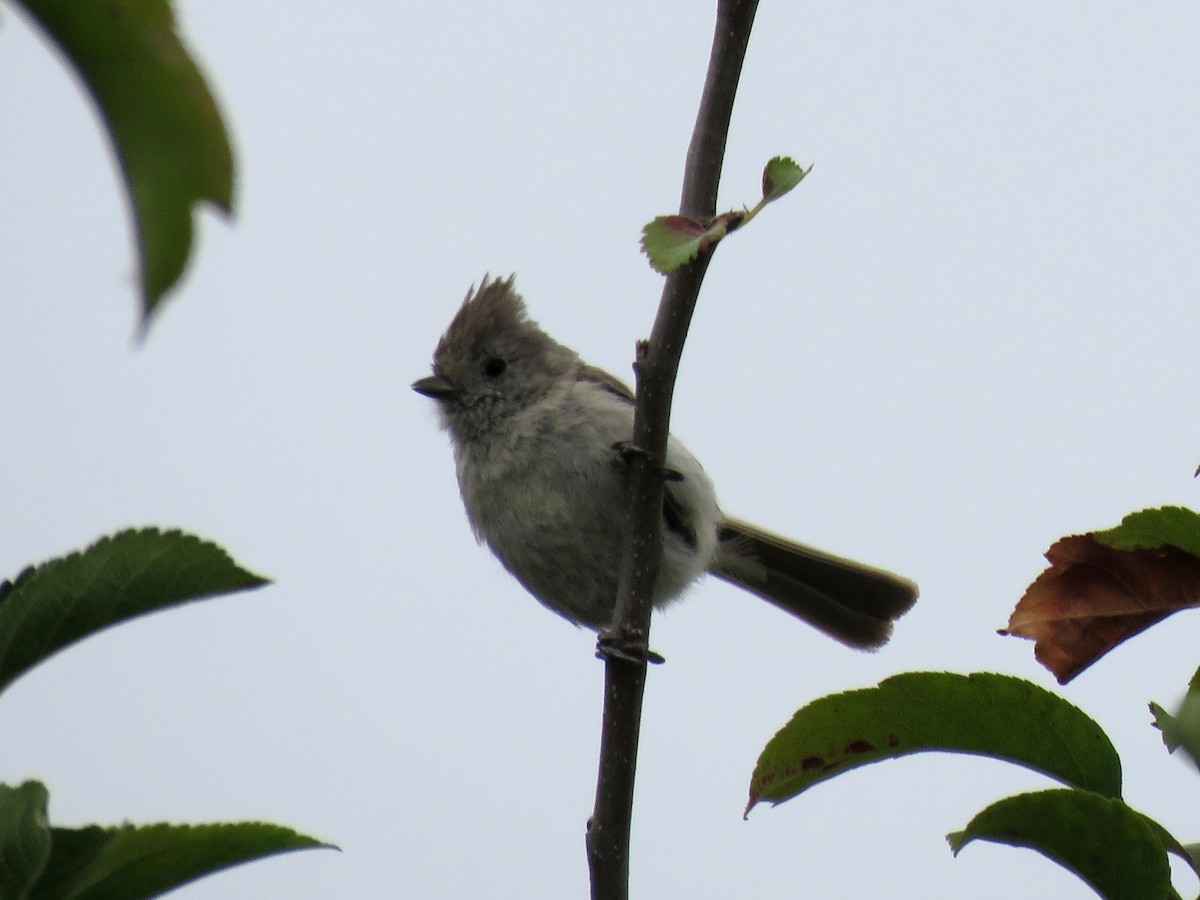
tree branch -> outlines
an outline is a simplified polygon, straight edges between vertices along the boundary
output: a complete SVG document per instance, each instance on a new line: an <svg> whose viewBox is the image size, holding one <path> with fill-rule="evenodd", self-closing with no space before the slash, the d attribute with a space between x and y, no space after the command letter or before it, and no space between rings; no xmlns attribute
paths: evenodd
<svg viewBox="0 0 1200 900"><path fill-rule="evenodd" d="M630 498L625 551L610 636L645 650L648 640L652 599L662 554L663 464L668 439L670 408L682 349L712 250L707 250L667 279L650 340L639 344L635 367L637 394L633 442L646 453L630 455ZM610 656L606 660L604 705L598 782L594 812L588 824L587 845L593 900L627 900L629 892L629 840L646 663ZM706 80L685 166L680 212L700 221L715 214L717 195L731 113L758 0L720 0Z"/></svg>

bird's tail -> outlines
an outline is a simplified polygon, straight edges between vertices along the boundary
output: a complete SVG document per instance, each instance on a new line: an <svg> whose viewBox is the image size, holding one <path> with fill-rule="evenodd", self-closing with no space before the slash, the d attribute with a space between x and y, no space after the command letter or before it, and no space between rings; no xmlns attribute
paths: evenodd
<svg viewBox="0 0 1200 900"><path fill-rule="evenodd" d="M911 608L917 597L917 585L905 578L794 542L737 519L726 519L720 530L718 551L709 571L720 578L738 586L787 611L847 645L873 650L888 642L894 621Z"/></svg>

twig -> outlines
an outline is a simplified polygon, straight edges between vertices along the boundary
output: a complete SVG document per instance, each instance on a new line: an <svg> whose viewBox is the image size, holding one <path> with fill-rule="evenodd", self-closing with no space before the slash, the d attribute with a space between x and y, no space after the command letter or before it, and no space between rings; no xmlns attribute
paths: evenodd
<svg viewBox="0 0 1200 900"><path fill-rule="evenodd" d="M637 396L633 442L647 453L630 455L630 500L623 565L611 634L645 650L648 641L652 596L662 553L663 472L674 386L683 345L712 251L707 250L666 280L650 341L640 344L635 365ZM593 900L627 900L629 893L629 840L646 663L609 656L606 661L604 705L598 782L594 812L588 824L587 848ZM687 157L680 212L699 220L716 214L716 199L732 108L758 0L719 0L716 25L705 85Z"/></svg>

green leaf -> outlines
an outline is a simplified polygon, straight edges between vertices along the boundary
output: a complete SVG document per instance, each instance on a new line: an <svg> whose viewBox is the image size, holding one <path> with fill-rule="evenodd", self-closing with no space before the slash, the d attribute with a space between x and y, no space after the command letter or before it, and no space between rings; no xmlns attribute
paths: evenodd
<svg viewBox="0 0 1200 900"><path fill-rule="evenodd" d="M1183 846L1184 851L1190 857L1192 869L1200 873L1200 844L1189 844Z"/></svg>
<svg viewBox="0 0 1200 900"><path fill-rule="evenodd" d="M1169 867L1163 845L1145 819L1121 801L1083 790L1057 789L1008 797L978 813L964 830L947 836L955 855L969 842L976 839L1033 849L1078 875L1103 897L1118 900L1129 898L1167 898L1172 890Z"/></svg>
<svg viewBox="0 0 1200 900"><path fill-rule="evenodd" d="M197 878L248 861L295 850L333 846L287 828L265 823L212 824L196 826L165 824L108 827L51 828L47 821L47 789L39 782L27 782L16 788L0 784L0 898L19 900L132 900L154 897Z"/></svg>
<svg viewBox="0 0 1200 900"><path fill-rule="evenodd" d="M1187 691L1176 716L1168 713L1165 708L1152 701L1149 706L1154 719L1153 725L1160 729L1164 743L1169 753L1174 753L1180 746L1184 746L1194 762L1200 768L1200 669L1190 679Z"/></svg>
<svg viewBox="0 0 1200 900"><path fill-rule="evenodd" d="M154 611L198 599L263 586L267 580L238 566L220 547L180 531L128 530L102 539L85 550L26 569L12 582L0 583L0 692L31 667L69 644L106 627Z"/></svg>
<svg viewBox="0 0 1200 900"><path fill-rule="evenodd" d="M1180 507L1164 507L1138 511L1125 516L1119 526L1095 533L1096 540L1120 550L1158 549L1164 546L1172 546L1195 557L1200 557L1200 515L1188 509Z"/></svg>
<svg viewBox="0 0 1200 900"><path fill-rule="evenodd" d="M1153 725L1161 731L1163 741L1169 753L1173 753L1180 745L1182 741L1177 726L1175 717L1170 714L1159 704L1152 702L1148 705L1154 718Z"/></svg>
<svg viewBox="0 0 1200 900"><path fill-rule="evenodd" d="M201 73L178 34L168 0L14 0L23 6L64 54L90 92L112 140L128 188L140 256L144 332L165 293L179 281L191 253L194 206L207 200L228 214L233 202L233 157L229 139L215 101Z"/></svg>
<svg viewBox="0 0 1200 900"><path fill-rule="evenodd" d="M75 897L77 891L83 888L102 863L106 852L114 840L113 830L94 825L77 829L51 828L52 843L49 857L40 878L29 895L29 900L62 900Z"/></svg>
<svg viewBox="0 0 1200 900"><path fill-rule="evenodd" d="M1160 729L1164 743L1169 753L1174 753L1181 745L1195 764L1200 768L1200 688L1198 682L1200 675L1199 670L1191 679L1188 690L1174 715L1170 714L1160 704L1153 702L1149 704L1154 720L1153 725Z"/></svg>
<svg viewBox="0 0 1200 900"><path fill-rule="evenodd" d="M1200 768L1200 694L1190 691L1185 696L1176 714L1172 716L1156 703L1151 703L1150 707L1155 719L1155 725L1161 729L1163 740L1169 752L1174 753L1181 745L1195 764Z"/></svg>
<svg viewBox="0 0 1200 900"><path fill-rule="evenodd" d="M31 780L17 787L0 784L0 898L25 898L43 871L50 853L51 835L47 820L48 793L43 785Z"/></svg>
<svg viewBox="0 0 1200 900"><path fill-rule="evenodd" d="M790 158L777 156L771 159L764 168L762 182L763 202L770 202L778 199L796 187L811 170L812 166L807 169L802 168Z"/></svg>
<svg viewBox="0 0 1200 900"><path fill-rule="evenodd" d="M970 753L1009 761L1041 772L1064 783L1117 797L1121 788L1120 760L1107 736L1095 721L1069 702L1023 679L989 673L966 675L927 672L901 674L885 680L876 687L827 696L804 706L764 748L753 773L747 811L763 799L776 805L848 769L923 751Z"/></svg>
<svg viewBox="0 0 1200 900"><path fill-rule="evenodd" d="M737 214L731 213L716 217L709 225L703 225L688 217L680 215L661 216L644 226L641 241L641 248L648 258L652 267L663 274L670 274L692 260L702 251L716 243L731 230L731 221L736 220Z"/></svg>
<svg viewBox="0 0 1200 900"><path fill-rule="evenodd" d="M126 825L114 828L54 829L54 842L72 843L77 850L84 848L95 857L84 877L75 883L68 894L38 891L30 900L49 900L66 897L72 900L129 900L153 897L209 874L249 861L296 850L334 847L288 828L264 823L236 823L199 825L158 824L143 826Z"/></svg>
<svg viewBox="0 0 1200 900"><path fill-rule="evenodd" d="M1160 842L1167 853L1175 855L1195 872L1200 877L1200 864L1191 848L1184 845L1172 834L1156 821L1145 814L1139 814Z"/></svg>
<svg viewBox="0 0 1200 900"><path fill-rule="evenodd" d="M770 202L790 192L812 169L804 170L788 157L776 157L769 161L763 172L763 196L753 209L722 213L703 223L682 215L659 216L642 228L641 248L655 270L668 276L692 260L701 252L711 248L728 234L748 223Z"/></svg>

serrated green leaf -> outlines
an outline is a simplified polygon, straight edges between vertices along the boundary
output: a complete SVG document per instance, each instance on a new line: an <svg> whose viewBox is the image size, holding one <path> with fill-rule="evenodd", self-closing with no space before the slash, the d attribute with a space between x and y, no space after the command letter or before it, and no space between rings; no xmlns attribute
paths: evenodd
<svg viewBox="0 0 1200 900"><path fill-rule="evenodd" d="M194 207L206 200L228 214L233 202L233 154L216 102L199 69L178 35L169 0L14 0L30 14L76 70L89 91L108 130L128 188L139 249L144 331L165 293L175 285L185 269L192 248Z"/></svg>
<svg viewBox="0 0 1200 900"><path fill-rule="evenodd" d="M798 711L764 748L753 773L747 811L762 800L777 804L849 769L918 752L939 751L989 756L1034 769L1062 782L1117 797L1121 788L1121 762L1107 736L1095 721L1069 702L1023 679L989 673L964 674L925 672L896 675L875 687L822 697Z"/></svg>
<svg viewBox="0 0 1200 900"><path fill-rule="evenodd" d="M1119 526L1095 533L1095 539L1118 550L1158 549L1164 546L1171 546L1200 559L1200 515L1189 509L1181 507L1162 507L1143 510L1126 515Z"/></svg>
<svg viewBox="0 0 1200 900"><path fill-rule="evenodd" d="M72 888L69 894L37 894L30 900L50 900L56 896L73 900L125 900L154 897L199 878L242 863L296 850L334 847L288 828L264 823L236 823L232 824L185 825L165 824L78 829L76 841L94 851L101 836L107 840L84 878ZM55 841L66 840L69 829L54 829Z"/></svg>
<svg viewBox="0 0 1200 900"><path fill-rule="evenodd" d="M70 900L84 887L102 864L104 856L114 839L113 830L94 825L76 829L51 828L52 842L49 856L41 876L30 893L28 900Z"/></svg>
<svg viewBox="0 0 1200 900"><path fill-rule="evenodd" d="M1188 847L1182 844L1177 838L1158 822L1142 813L1138 813L1158 839L1167 853L1175 855L1200 877L1200 863Z"/></svg>
<svg viewBox="0 0 1200 900"><path fill-rule="evenodd" d="M47 790L38 782L28 782L16 788L0 784L0 898L18 900L139 900L156 896L198 878L238 864L281 853L332 845L278 825L257 822L198 825L157 824L142 826L51 828L47 821Z"/></svg>
<svg viewBox="0 0 1200 900"><path fill-rule="evenodd" d="M180 531L127 530L101 540L81 552L48 561L23 572L6 589L0 586L0 692L32 667L69 644L111 625L151 612L199 599L262 586L268 581L238 566L221 547Z"/></svg>
<svg viewBox="0 0 1200 900"><path fill-rule="evenodd" d="M670 274L689 262L701 252L724 237L728 230L727 217L718 217L707 226L683 215L659 216L642 228L641 248L648 258L652 267L663 274Z"/></svg>
<svg viewBox="0 0 1200 900"><path fill-rule="evenodd" d="M991 805L974 817L964 830L947 836L955 855L974 839L1033 849L1078 875L1103 897L1118 900L1130 898L1167 898L1171 893L1170 872L1165 849L1143 816L1116 799L1077 789L1057 789L1008 797Z"/></svg>
<svg viewBox="0 0 1200 900"><path fill-rule="evenodd" d="M41 875L50 854L51 834L47 819L48 792L40 782L28 781L17 787L0 784L0 898L27 898L33 886Z"/></svg>
<svg viewBox="0 0 1200 900"><path fill-rule="evenodd" d="M763 202L770 202L778 199L796 187L811 170L811 165L808 170L801 167L790 158L777 156L771 159L764 168L762 178Z"/></svg>

